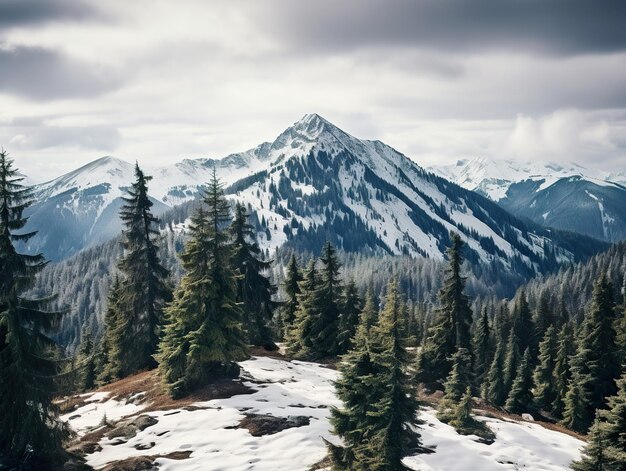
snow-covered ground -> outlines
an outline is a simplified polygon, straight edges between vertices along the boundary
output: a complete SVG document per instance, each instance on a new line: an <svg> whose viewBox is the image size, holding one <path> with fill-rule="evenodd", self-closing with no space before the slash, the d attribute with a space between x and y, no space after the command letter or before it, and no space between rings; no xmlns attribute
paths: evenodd
<svg viewBox="0 0 626 471"><path fill-rule="evenodd" d="M241 363L245 385L253 389L253 393L196 403L191 407L164 411L146 412L158 422L139 432L132 439L106 438L100 439L100 447L86 457L87 463L97 469L116 461L138 456L163 456L175 452L191 452L187 459L156 458L160 470L182 470L225 471L229 470L305 471L325 457L327 451L321 437L330 437L328 418L331 406L339 405L334 393L333 383L338 373L320 364L261 357L255 357ZM477 437L459 435L450 427L438 421L432 408L420 412L424 423L421 431L424 444L436 452L407 458L406 464L417 470L482 470L528 469L533 470L567 470L571 461L578 458L583 442L564 434L548 430L537 424L483 418L496 434L496 441L490 445L480 443ZM140 405L115 400L104 392L86 396L87 404L64 417L81 434L99 427L105 412L109 422L130 415L139 415L148 404ZM309 424L284 430L277 433L255 437L245 428L237 428L246 414L267 415L287 418L297 416L309 417ZM130 400L137 402L137 395Z"/></svg>

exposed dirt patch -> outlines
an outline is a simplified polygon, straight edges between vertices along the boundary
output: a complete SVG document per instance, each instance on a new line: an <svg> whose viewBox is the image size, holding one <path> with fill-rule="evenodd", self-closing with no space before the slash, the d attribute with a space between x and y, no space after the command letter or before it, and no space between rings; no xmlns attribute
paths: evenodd
<svg viewBox="0 0 626 471"><path fill-rule="evenodd" d="M164 458L176 460L184 460L190 458L191 452L189 451L179 451L164 455L152 455L148 456L134 457L112 463L103 468L103 471L132 471L151 470L155 469L155 461L160 458Z"/></svg>
<svg viewBox="0 0 626 471"><path fill-rule="evenodd" d="M247 414L240 422L236 428L246 428L252 436L257 437L274 434L287 429L309 425L310 421L310 417L302 416L276 417L269 415Z"/></svg>

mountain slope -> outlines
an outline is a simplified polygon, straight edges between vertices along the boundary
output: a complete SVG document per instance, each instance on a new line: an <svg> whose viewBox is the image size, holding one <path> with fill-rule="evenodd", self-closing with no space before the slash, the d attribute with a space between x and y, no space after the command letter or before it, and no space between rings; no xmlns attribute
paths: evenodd
<svg viewBox="0 0 626 471"><path fill-rule="evenodd" d="M43 252L47 258L56 261L64 259L86 248L109 240L121 232L121 223L118 215L122 202L122 197L134 179L134 165L122 160L111 157L103 157L60 177L34 187L34 198L36 202L26 213L30 216L29 227L40 233L28 243L27 249L33 252ZM145 169L147 174L153 176L150 186L150 195L155 205L153 210L156 215L160 215L175 206L195 198L202 187L211 176L214 166L219 176L228 183L260 170L267 165L267 145L262 145L254 149L219 159L188 159L167 167Z"/></svg>
<svg viewBox="0 0 626 471"><path fill-rule="evenodd" d="M230 186L233 198L246 203L256 214L264 231L261 237L261 244L271 250L284 245L316 252L327 238L346 251L378 251L443 259L451 230L462 233L468 245L468 259L484 265L497 265L507 270L527 274L541 272L560 263L586 257L605 246L594 241L544 229L538 225L522 222L488 199L427 172L405 156L379 141L358 140L317 115L307 115L275 140L293 151L291 156L274 162L268 170Z"/></svg>
<svg viewBox="0 0 626 471"><path fill-rule="evenodd" d="M455 165L432 168L435 172L446 177L464 187L482 194L497 202L503 207L517 216L530 219L539 224L563 230L573 231L610 242L620 241L626 238L626 174L622 172L607 173L589 170L575 164L565 165L538 162L524 163L512 161L499 161L482 158L476 158L469 160L461 160Z"/></svg>
<svg viewBox="0 0 626 471"><path fill-rule="evenodd" d="M499 204L509 211L521 217L525 217L544 225L577 232L599 239L614 242L626 239L626 186L599 180L594 181L580 177L561 178L547 188L536 189L536 182L525 181L511 185L505 197L500 200Z"/></svg>

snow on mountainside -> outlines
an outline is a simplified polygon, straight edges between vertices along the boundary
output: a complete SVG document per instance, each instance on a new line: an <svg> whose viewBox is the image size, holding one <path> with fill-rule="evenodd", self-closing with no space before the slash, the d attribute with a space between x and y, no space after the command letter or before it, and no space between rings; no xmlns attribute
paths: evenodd
<svg viewBox="0 0 626 471"><path fill-rule="evenodd" d="M512 217L491 201L427 172L405 156L380 141L360 140L344 132L318 115L308 115L278 137L276 142L291 150L291 156L275 161L267 171L252 179L236 183L231 187L233 199L245 202L261 222L260 243L271 250L285 244L315 252L328 237L344 251L380 251L442 259L449 241L450 230L462 233L468 244L468 257L471 261L498 265L517 270L524 265L529 272L541 271L548 259L554 264L581 256L579 242L560 240L560 235L548 232L539 227L530 227Z"/></svg>
<svg viewBox="0 0 626 471"><path fill-rule="evenodd" d="M608 180L626 184L626 174L601 172L585 168L576 164L563 164L540 162L522 162L511 160L499 160L482 157L459 160L456 164L441 166L431 166L430 170L468 189L479 192L497 202L505 197L510 185L527 180L539 181L543 180L537 190L546 188L562 178L574 176L580 176L595 181L603 181Z"/></svg>
<svg viewBox="0 0 626 471"><path fill-rule="evenodd" d="M572 231L610 242L614 242L626 239L626 178L626 172L608 173L590 170L574 164L567 165L549 164L538 162L529 163L481 158L462 160L455 165L432 168L438 173L466 188L476 191L499 203L502 207L519 217L528 218L539 224L563 230Z"/></svg>
<svg viewBox="0 0 626 471"><path fill-rule="evenodd" d="M316 252L327 237L347 251L379 251L442 258L449 241L450 230L463 233L468 243L469 261L501 266L508 270L525 271L529 274L543 271L563 261L580 259L602 248L568 236L560 235L519 221L488 200L427 172L405 156L380 141L359 140L314 113L305 116L270 143L264 143L254 149L217 160L203 159L187 160L170 167L145 171L155 177L148 186L155 201L155 213L159 214L176 204L193 199L201 185L207 181L214 164L220 177L230 188L232 198L245 202L256 215L261 245L270 251L285 244ZM40 235L33 239L32 250L41 250L53 260L62 259L86 247L110 238L119 233L120 225L117 215L125 187L133 180L132 165L112 158L104 158L38 187L39 202L31 210L31 228L40 230Z"/></svg>
<svg viewBox="0 0 626 471"><path fill-rule="evenodd" d="M320 364L264 357L254 357L241 363L243 379L231 394L218 391L193 401L177 402L154 395L154 372L144 373L133 384L133 377L109 386L103 391L82 395L76 409L63 416L77 432L80 438L74 449L84 451L87 463L96 469L123 463L130 469L131 464L149 470L154 462L161 471L205 470L307 471L326 457L326 447L322 439L337 440L330 432L329 415L330 407L340 405L334 393L333 381L337 379L337 372ZM565 434L547 429L538 424L503 418L478 417L494 431L496 438L492 444L484 444L477 436L461 436L450 427L437 420L433 409L426 408L419 413L425 423L420 429L424 446L435 452L408 457L404 463L412 469L439 471L523 469L567 470L571 462L579 458L583 442ZM104 416L109 425L103 426Z"/></svg>

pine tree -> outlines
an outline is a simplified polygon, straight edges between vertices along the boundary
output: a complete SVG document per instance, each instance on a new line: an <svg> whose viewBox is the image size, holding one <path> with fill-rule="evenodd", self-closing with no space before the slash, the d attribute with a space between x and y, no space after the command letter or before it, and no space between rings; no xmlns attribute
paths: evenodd
<svg viewBox="0 0 626 471"><path fill-rule="evenodd" d="M31 192L21 184L22 180L5 151L0 151L0 454L10 458L18 458L31 449L41 469L45 469L44 462L60 456L62 441L70 435L67 426L59 421L58 409L52 400L57 388L56 378L62 366L61 362L55 361L60 355L60 349L50 336L58 326L61 313L44 311L51 299L30 299L26 294L31 287L35 276L46 264L43 255L26 255L17 252L14 243L27 241L34 236L35 232L22 232L28 220L22 215L30 203Z"/></svg>
<svg viewBox="0 0 626 471"><path fill-rule="evenodd" d="M530 348L527 348L518 367L517 373L507 400L504 407L510 412L520 414L531 409L532 405L532 373L530 363Z"/></svg>
<svg viewBox="0 0 626 471"><path fill-rule="evenodd" d="M554 314L550 306L548 295L544 291L539 299L539 304L535 312L533 322L535 330L532 343L538 345L540 341L545 337L545 333L550 326L554 326L555 322Z"/></svg>
<svg viewBox="0 0 626 471"><path fill-rule="evenodd" d="M360 314L360 323L364 323L368 331L377 323L378 319L378 304L376 299L370 287L365 294L365 302L362 310Z"/></svg>
<svg viewBox="0 0 626 471"><path fill-rule="evenodd" d="M362 309L362 302L357 287L353 280L349 280L345 287L343 298L343 304L339 319L339 331L337 340L338 344L338 354L343 354L350 350L352 346L352 342L359 320L359 316Z"/></svg>
<svg viewBox="0 0 626 471"><path fill-rule="evenodd" d="M333 246L328 241L322 250L321 267L318 286L311 294L311 308L308 312L310 323L307 335L302 339L302 343L307 346L307 358L316 359L335 356L338 352L338 340L339 320L343 303L343 288L339 276L340 264Z"/></svg>
<svg viewBox="0 0 626 471"><path fill-rule="evenodd" d="M618 393L608 399L608 410L600 410L590 431L587 444L583 452L583 458L579 461L572 464L572 470L577 471L621 471L626 470L626 374L618 382Z"/></svg>
<svg viewBox="0 0 626 471"><path fill-rule="evenodd" d="M385 372L372 361L370 347L370 333L375 324L372 320L373 302L373 297L369 291L365 307L361 315L355 336L352 349L343 357L339 367L340 375L335 385L336 393L343 405L341 408L332 407L330 421L335 435L343 438L344 446L337 446L327 442L330 451L333 464L333 469L346 470L354 469L354 450L362 444L366 432L372 421L370 415L373 411L372 405L378 401L381 395L380 388L371 387L378 384L378 377Z"/></svg>
<svg viewBox="0 0 626 471"><path fill-rule="evenodd" d="M557 350L557 341L554 328L553 326L549 326L546 331L544 337L540 343L539 348L539 353L538 364L533 373L533 395L536 407L545 410L550 410L556 398L554 371L556 362Z"/></svg>
<svg viewBox="0 0 626 471"><path fill-rule="evenodd" d="M475 367L475 376L477 384L483 384L483 380L489 369L491 361L491 331L488 318L487 309L485 308L477 323L473 338L473 345L475 360L474 369Z"/></svg>
<svg viewBox="0 0 626 471"><path fill-rule="evenodd" d="M582 356L577 355L573 360L571 371L571 376L564 402L563 418L560 423L570 429L579 433L586 434L593 420L593 413L589 407L590 400L588 390L592 387L590 374L587 366L581 363Z"/></svg>
<svg viewBox="0 0 626 471"><path fill-rule="evenodd" d="M502 345L498 345L487 376L487 380L484 384L482 396L493 405L500 406L504 405L507 397L507 389L504 380L504 350Z"/></svg>
<svg viewBox="0 0 626 471"><path fill-rule="evenodd" d="M98 375L97 379L100 384L106 384L121 377L121 367L124 360L123 353L120 348L121 344L119 340L120 330L123 326L120 317L120 303L122 288L120 277L116 275L111 286L107 301L107 310L105 314L104 325L104 333L98 349L99 351L98 364L100 373Z"/></svg>
<svg viewBox="0 0 626 471"><path fill-rule="evenodd" d="M419 363L422 372L418 379L423 382L439 382L446 378L451 368L451 358L457 349L465 348L471 351L471 337L470 332L472 320L472 313L467 296L464 294L465 280L461 275L463 241L457 233L451 233L452 244L448 251L448 264L447 275L444 285L439 294L439 299L441 306L438 311L438 321L431 329L420 354Z"/></svg>
<svg viewBox="0 0 626 471"><path fill-rule="evenodd" d="M236 302L237 278L230 264L231 253L228 243L228 235L225 228L230 219L229 206L214 170L212 179L202 198L203 205L196 212L191 222L189 239L181 256L182 263L186 273L175 293L173 302L166 308L167 324L157 357L161 376L174 397L178 397L218 376L238 374L238 367L234 362L246 358L246 333L243 326L241 306Z"/></svg>
<svg viewBox="0 0 626 471"><path fill-rule="evenodd" d="M451 371L444 385L445 393L439 405L439 410L438 417L445 421L449 420L450 412L455 410L454 409L461 399L468 387L471 387L471 357L469 351L464 348L460 348L453 356L452 360L453 364Z"/></svg>
<svg viewBox="0 0 626 471"><path fill-rule="evenodd" d="M257 242L253 226L248 223L248 215L243 204L237 203L235 209L235 215L230 229L233 242L232 267L239 275L237 282L237 300L243 304L244 317L250 343L268 348L272 351L276 349L269 326L276 306L272 298L276 291L269 278L266 274L271 266L272 261L265 261L261 259L261 251Z"/></svg>
<svg viewBox="0 0 626 471"><path fill-rule="evenodd" d="M574 353L574 341L571 328L568 324L563 324L557 340L557 349L553 376L554 384L554 399L551 408L552 413L556 418L561 418L565 409L565 399L567 392L568 384L571 377L570 370L570 358Z"/></svg>
<svg viewBox="0 0 626 471"><path fill-rule="evenodd" d="M81 391L86 391L94 388L96 379L95 360L95 348L91 329L85 327L81 335L81 342L79 348L78 357L80 366L79 377L79 387Z"/></svg>
<svg viewBox="0 0 626 471"><path fill-rule="evenodd" d="M169 272L160 262L156 240L159 234L157 226L158 220L151 212L153 204L148 195L148 183L151 179L136 164L135 169L136 180L131 186L120 212L120 217L124 225L124 256L119 263L119 268L124 277L118 300L119 313L117 334L112 339L117 344L113 348L118 350L124 359L120 366L120 375L123 377L141 370L154 368L156 363L153 357L158 345L164 305L170 299L171 294L166 282Z"/></svg>
<svg viewBox="0 0 626 471"><path fill-rule="evenodd" d="M536 327L532 318L532 314L530 310L525 292L523 290L514 304L512 328L513 338L520 354L528 348L530 349L531 366L534 366L534 360L536 357L538 342L536 338Z"/></svg>
<svg viewBox="0 0 626 471"><path fill-rule="evenodd" d="M373 343L371 347L371 357L378 370L383 372L376 377L371 386L374 395L381 397L371 405L372 411L368 414L371 422L366 429L361 443L354 448L355 469L366 469L370 471L394 471L407 469L402 463L402 458L408 454L416 451L420 444L420 436L416 429L418 404L407 372L410 362L410 358L406 350L401 315L401 303L396 283L392 281L388 287L384 306L378 325L372 329Z"/></svg>
<svg viewBox="0 0 626 471"><path fill-rule="evenodd" d="M303 281L299 284L301 293L298 296L298 309L296 313L294 321L286 336L286 344L287 352L294 356L305 358L309 357L313 348L310 334L312 321L316 307L314 303L315 299L315 294L319 284L319 273L318 273L315 260L310 260L306 268Z"/></svg>
<svg viewBox="0 0 626 471"><path fill-rule="evenodd" d="M577 354L572 358L572 377L569 388L582 388L582 394L567 393L563 423L574 430L585 433L591 426L597 410L605 407L606 398L617 393L616 380L619 376L620 372L619 356L614 327L615 313L614 295L612 285L603 274L594 287L592 306L585 317L579 333ZM583 401L585 412L581 413L578 409L579 405L578 401Z"/></svg>
<svg viewBox="0 0 626 471"><path fill-rule="evenodd" d="M510 392L517 373L521 358L518 340L514 330L512 329L509 335L506 347L506 355L504 361L504 370L503 381L506 397L508 397L509 392Z"/></svg>
<svg viewBox="0 0 626 471"><path fill-rule="evenodd" d="M288 332L291 328L294 322L298 308L298 297L301 293L300 286L302 279L302 275L298 266L295 254L292 255L287 265L285 281L283 285L286 299L281 308L280 313L280 324L282 337L286 338Z"/></svg>

